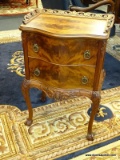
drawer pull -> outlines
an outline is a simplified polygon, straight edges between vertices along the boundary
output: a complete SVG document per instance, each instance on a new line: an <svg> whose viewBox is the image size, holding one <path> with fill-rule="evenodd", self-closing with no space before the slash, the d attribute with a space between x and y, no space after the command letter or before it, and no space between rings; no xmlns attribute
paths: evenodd
<svg viewBox="0 0 120 160"><path fill-rule="evenodd" d="M90 59L91 57L90 51L88 50L87 49L84 53L84 59Z"/></svg>
<svg viewBox="0 0 120 160"><path fill-rule="evenodd" d="M34 52L38 53L37 52L39 51L39 47L38 44L34 44L33 47Z"/></svg>
<svg viewBox="0 0 120 160"><path fill-rule="evenodd" d="M38 77L39 75L40 77L40 71L37 67L34 71L34 75Z"/></svg>
<svg viewBox="0 0 120 160"><path fill-rule="evenodd" d="M85 76L83 76L82 79L82 84L87 84L88 82L88 78Z"/></svg>

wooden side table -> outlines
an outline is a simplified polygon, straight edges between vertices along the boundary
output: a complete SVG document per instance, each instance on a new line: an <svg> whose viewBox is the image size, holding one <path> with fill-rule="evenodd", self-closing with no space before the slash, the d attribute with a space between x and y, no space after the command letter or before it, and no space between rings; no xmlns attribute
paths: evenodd
<svg viewBox="0 0 120 160"><path fill-rule="evenodd" d="M26 125L31 125L32 123L33 114L31 102L30 103L29 89L33 87L37 88L43 91L43 93L50 97L60 101L64 99L72 98L80 96L85 96L89 97L92 101L92 109L88 126L87 140L93 140L92 127L94 118L99 108L100 98L100 94L102 83L104 79L104 71L103 67L104 61L104 57L106 50L106 44L108 37L109 39L110 30L113 25L114 21L114 15L110 14L99 14L72 12L68 11L52 10L45 10L47 9L40 10L38 9L33 12L28 14L24 18L23 24L20 26L20 30L22 30L22 38L24 54L25 66L25 79L22 85L22 91L28 107L29 113L29 117L26 122Z"/></svg>

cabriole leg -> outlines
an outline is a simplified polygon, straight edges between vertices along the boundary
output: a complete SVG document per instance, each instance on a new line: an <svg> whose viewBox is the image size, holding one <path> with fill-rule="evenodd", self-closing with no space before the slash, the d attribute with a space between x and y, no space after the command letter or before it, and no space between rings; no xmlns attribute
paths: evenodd
<svg viewBox="0 0 120 160"><path fill-rule="evenodd" d="M32 121L33 117L33 112L31 103L30 98L29 89L30 91L30 86L29 81L25 80L24 80L22 84L22 91L24 98L26 102L26 104L28 108L29 116L25 123L25 125L30 126L32 124L33 120Z"/></svg>
<svg viewBox="0 0 120 160"><path fill-rule="evenodd" d="M99 109L100 99L100 92L98 91L95 92L95 90L92 95L92 108L90 116L89 125L88 123L88 128L87 139L91 141L95 140L94 139L93 132L92 134L92 129L93 123L95 116Z"/></svg>

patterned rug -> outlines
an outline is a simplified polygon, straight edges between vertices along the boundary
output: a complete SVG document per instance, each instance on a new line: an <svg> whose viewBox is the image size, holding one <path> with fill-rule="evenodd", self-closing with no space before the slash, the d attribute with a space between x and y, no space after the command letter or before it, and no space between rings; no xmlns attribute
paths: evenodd
<svg viewBox="0 0 120 160"><path fill-rule="evenodd" d="M120 62L120 37L116 35L115 36L108 39L107 48L107 52L115 58L119 60Z"/></svg>
<svg viewBox="0 0 120 160"><path fill-rule="evenodd" d="M99 113L96 117L98 117L99 121L98 120L94 121L93 130L95 137L94 141L86 141L87 126L89 118L88 112L87 112L90 106L91 102L88 98L82 97L54 103L47 105L39 107L33 109L34 111L34 119L33 124L29 127L25 126L24 123L28 115L28 111L20 111L17 107L13 106L5 105L0 105L0 160L6 159L11 160L50 160L58 158L69 154L78 151L85 149L91 146L97 145L112 139L116 137L120 136L120 87L102 91L101 94L102 97L101 102L102 106ZM117 155L120 159L120 147L118 142L117 146L113 148L112 153ZM101 147L100 152L95 152L90 153L105 153ZM113 116L109 119L109 112L111 112ZM111 150L111 148L108 149Z"/></svg>
<svg viewBox="0 0 120 160"><path fill-rule="evenodd" d="M16 30L2 31L0 31L0 41L1 45L3 43L15 42L17 42L21 41L21 31L17 29Z"/></svg>
<svg viewBox="0 0 120 160"><path fill-rule="evenodd" d="M107 160L119 160L120 158L120 140L116 141L118 142L114 142L110 144L105 146L106 147L102 147L93 151L89 152L88 153L77 157L72 159L73 160L102 160L100 159L104 160L102 159Z"/></svg>
<svg viewBox="0 0 120 160"><path fill-rule="evenodd" d="M2 3L0 0L0 15L3 16L10 15L25 14L30 12L36 8L36 0L31 0L30 4L26 4L26 0L8 0L10 1L6 0L7 1L3 0ZM38 8L43 8L41 1L42 0L38 0Z"/></svg>

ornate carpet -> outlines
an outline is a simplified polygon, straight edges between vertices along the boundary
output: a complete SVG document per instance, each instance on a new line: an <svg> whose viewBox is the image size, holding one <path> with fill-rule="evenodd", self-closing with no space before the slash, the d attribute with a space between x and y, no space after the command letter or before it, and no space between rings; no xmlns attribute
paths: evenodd
<svg viewBox="0 0 120 160"><path fill-rule="evenodd" d="M119 60L120 62L120 37L116 35L115 36L108 39L107 48L107 52L115 58Z"/></svg>
<svg viewBox="0 0 120 160"><path fill-rule="evenodd" d="M28 4L26 4L26 0L10 0L6 2L5 1L5 0L2 1L4 2L0 2L0 15L2 16L9 15L24 14L28 13L35 9L36 7L36 0L31 0L31 2L28 6ZM41 0L38 0L38 8L43 8Z"/></svg>
<svg viewBox="0 0 120 160"><path fill-rule="evenodd" d="M95 150L87 153L88 154L82 155L72 159L73 160L90 160L92 159L97 160L101 159L108 160L114 160L118 159L119 160L120 158L120 153L119 155L120 151L120 140L116 141L118 142L114 142L110 144Z"/></svg>
<svg viewBox="0 0 120 160"><path fill-rule="evenodd" d="M25 126L24 123L28 115L27 110L21 112L17 107L13 106L5 105L0 105L0 160L6 159L13 160L49 160L58 158L69 154L78 151L82 150L95 145L98 145L103 142L107 142L109 140L120 136L120 86L112 89L102 91L101 94L102 97L101 102L102 108L101 106L100 112L95 116L100 120L95 120L93 126L93 130L95 137L94 141L87 141L86 136L89 117L88 112L87 112L90 106L91 102L88 98L82 97L54 103L39 107L34 108L34 119L33 124L29 127ZM120 147L118 142L117 146L113 148L112 152L106 152L111 153L120 158ZM101 152L93 152L96 153L105 153L102 148ZM111 112L112 117L109 117L109 112ZM111 148L108 149L111 150Z"/></svg>
<svg viewBox="0 0 120 160"><path fill-rule="evenodd" d="M15 42L17 42L21 41L21 31L17 29L16 30L2 31L0 31L0 41L1 45L3 43ZM21 21L21 23L22 23L22 22Z"/></svg>

